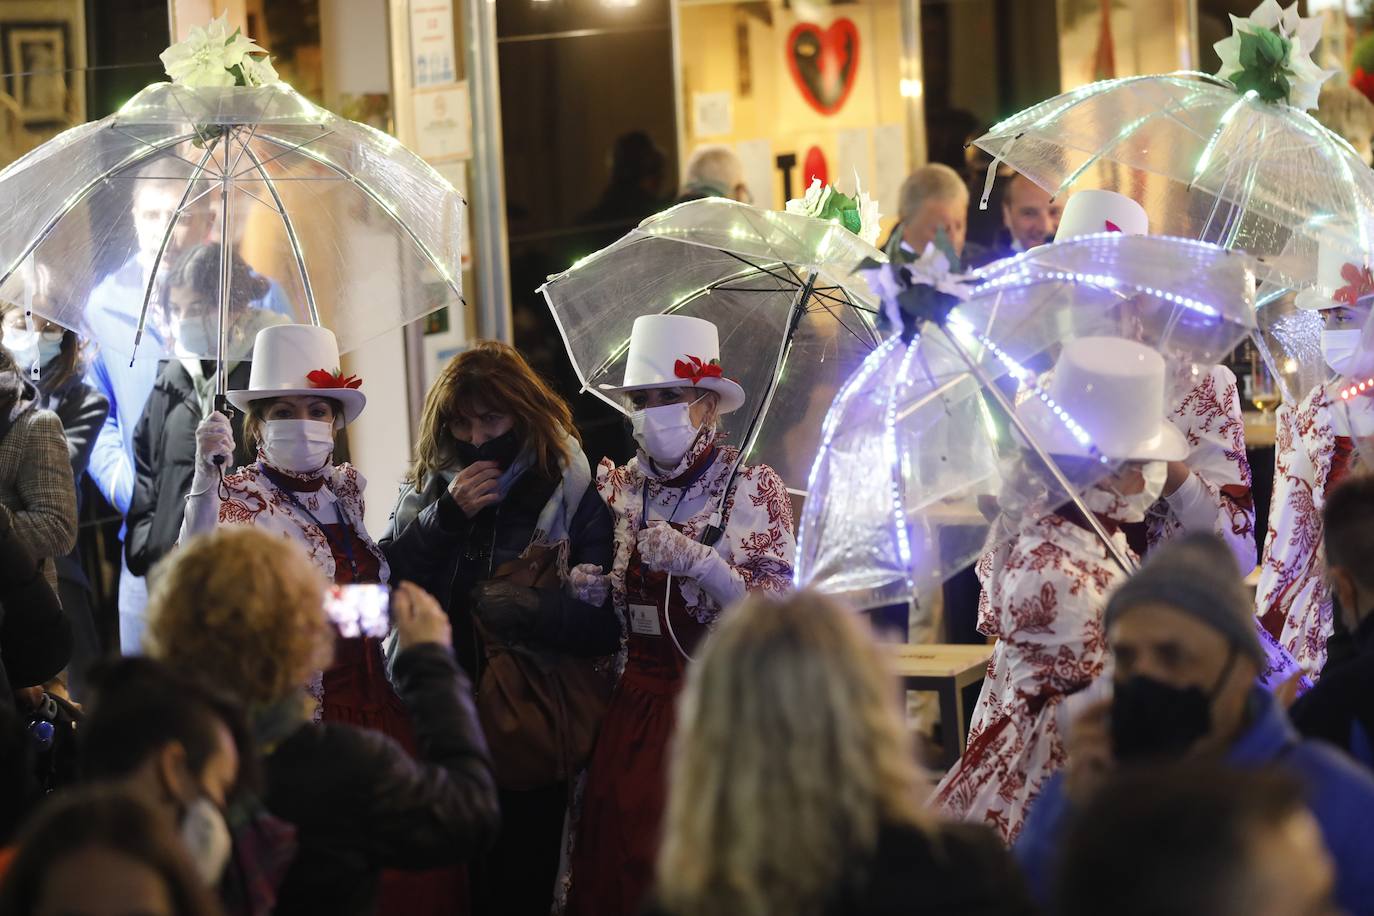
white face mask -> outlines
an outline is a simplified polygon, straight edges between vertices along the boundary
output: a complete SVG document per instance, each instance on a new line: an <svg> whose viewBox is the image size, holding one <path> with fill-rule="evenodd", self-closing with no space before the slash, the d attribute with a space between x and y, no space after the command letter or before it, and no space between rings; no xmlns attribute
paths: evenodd
<svg viewBox="0 0 1374 916"><path fill-rule="evenodd" d="M262 449L267 463L278 469L299 474L313 473L320 470L330 462L334 448L334 425L326 421L292 419L288 420L268 420L264 425Z"/></svg>
<svg viewBox="0 0 1374 916"><path fill-rule="evenodd" d="M1120 523L1128 524L1143 522L1148 511L1161 497L1167 478L1168 467L1165 461L1153 461L1142 464L1141 470L1145 485L1141 492L1128 495L1102 484L1093 487L1084 494L1085 505L1094 513Z"/></svg>
<svg viewBox="0 0 1374 916"><path fill-rule="evenodd" d="M25 329L7 328L3 333L0 343L10 354L20 368L28 369L36 365L43 366L60 354L64 335L60 332L55 334L41 333Z"/></svg>
<svg viewBox="0 0 1374 916"><path fill-rule="evenodd" d="M700 433L701 428L692 424L690 417L690 403L679 403L633 411L629 414L635 440L656 465L670 469L680 463Z"/></svg>
<svg viewBox="0 0 1374 916"><path fill-rule="evenodd" d="M1339 375L1347 378L1356 374L1360 362L1363 331L1359 329L1324 329L1321 334L1321 347L1324 358L1329 367Z"/></svg>
<svg viewBox="0 0 1374 916"><path fill-rule="evenodd" d="M196 356L213 356L216 351L216 335L215 322L202 317L178 319L175 334L178 349L183 355Z"/></svg>
<svg viewBox="0 0 1374 916"><path fill-rule="evenodd" d="M217 806L206 797L201 796L188 807L181 821L181 840L192 859L198 873L208 886L213 887L218 884L232 853L232 838L223 814Z"/></svg>

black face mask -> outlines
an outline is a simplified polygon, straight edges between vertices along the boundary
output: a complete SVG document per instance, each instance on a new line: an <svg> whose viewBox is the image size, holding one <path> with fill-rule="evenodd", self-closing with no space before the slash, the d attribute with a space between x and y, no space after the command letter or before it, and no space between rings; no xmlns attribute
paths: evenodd
<svg viewBox="0 0 1374 916"><path fill-rule="evenodd" d="M456 452L459 461L465 466L481 461L494 461L503 472L509 468L519 453L521 444L515 430L513 429L495 438L488 440L479 446L460 440L455 440Z"/></svg>
<svg viewBox="0 0 1374 916"><path fill-rule="evenodd" d="M1216 685L1209 693L1196 686L1179 688L1145 676L1137 676L1114 687L1111 714L1111 737L1114 757L1120 762L1136 762L1181 757L1212 729L1211 703L1228 677L1235 659L1236 652L1233 646Z"/></svg>

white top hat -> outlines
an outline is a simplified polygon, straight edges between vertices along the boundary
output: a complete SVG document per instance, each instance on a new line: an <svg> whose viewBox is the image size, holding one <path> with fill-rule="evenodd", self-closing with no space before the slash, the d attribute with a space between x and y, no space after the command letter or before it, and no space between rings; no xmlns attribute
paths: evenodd
<svg viewBox="0 0 1374 916"><path fill-rule="evenodd" d="M1294 298L1295 307L1306 310L1321 310L1355 305L1359 300L1374 294L1374 277L1371 273L1369 257L1338 243L1334 238L1323 235L1318 242L1317 286L1300 291Z"/></svg>
<svg viewBox="0 0 1374 916"><path fill-rule="evenodd" d="M720 396L719 413L726 413L737 409L745 403L745 394L740 385L722 376L718 331L715 325L703 319L680 315L653 314L636 317L631 333L624 379L620 386L600 385L601 390L610 393L671 387L694 388L715 392Z"/></svg>
<svg viewBox="0 0 1374 916"><path fill-rule="evenodd" d="M321 327L288 324L268 327L258 332L255 340L248 389L227 391L227 398L235 406L246 411L251 403L258 400L294 396L319 396L335 400L342 403L345 423L352 422L361 412L367 400L358 387L360 380L342 377L337 341L332 331Z"/></svg>
<svg viewBox="0 0 1374 916"><path fill-rule="evenodd" d="M1110 337L1086 337L1069 340L1063 347L1046 393L1048 400L1034 392L1016 410L1050 454L1091 458L1093 449L1111 459L1123 461L1183 460L1190 451L1182 434L1166 418L1166 367L1163 358L1151 348L1133 341Z"/></svg>
<svg viewBox="0 0 1374 916"><path fill-rule="evenodd" d="M1148 217L1143 207L1131 198L1114 191L1089 189L1073 192L1065 205L1054 240L1060 242L1086 235L1107 232L1118 232L1128 235L1147 235L1149 231Z"/></svg>

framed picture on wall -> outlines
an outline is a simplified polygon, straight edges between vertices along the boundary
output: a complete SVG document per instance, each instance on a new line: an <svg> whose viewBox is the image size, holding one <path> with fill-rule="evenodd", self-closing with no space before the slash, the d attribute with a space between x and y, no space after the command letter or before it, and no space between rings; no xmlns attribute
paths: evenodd
<svg viewBox="0 0 1374 916"><path fill-rule="evenodd" d="M66 22L36 22L32 23L0 23L0 42L3 46L5 72L9 75L6 91L18 104L21 120L28 126L67 122L72 114L68 92L68 76L73 67L70 51L69 31Z"/></svg>

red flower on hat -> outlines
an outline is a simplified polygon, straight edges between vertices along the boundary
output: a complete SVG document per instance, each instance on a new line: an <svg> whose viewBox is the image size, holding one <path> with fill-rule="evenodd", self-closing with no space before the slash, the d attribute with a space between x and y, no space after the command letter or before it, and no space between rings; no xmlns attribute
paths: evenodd
<svg viewBox="0 0 1374 916"><path fill-rule="evenodd" d="M324 369L317 369L308 373L306 377L313 387L323 389L359 389L362 383L362 378L355 376L349 376L345 377L340 369L336 369L332 373Z"/></svg>
<svg viewBox="0 0 1374 916"><path fill-rule="evenodd" d="M1110 220L1104 220L1105 227L1105 231L1109 232L1118 233L1122 232L1121 228L1116 224Z"/></svg>
<svg viewBox="0 0 1374 916"><path fill-rule="evenodd" d="M1358 300L1374 293L1374 275L1368 267L1363 267L1354 263L1345 263L1341 269L1341 275L1347 284L1336 291L1333 297L1334 300L1353 307Z"/></svg>
<svg viewBox="0 0 1374 916"><path fill-rule="evenodd" d="M1374 73L1365 71L1362 66L1356 66L1350 84L1372 100L1374 100Z"/></svg>
<svg viewBox="0 0 1374 916"><path fill-rule="evenodd" d="M675 374L678 378L689 379L695 386L702 378L722 378L722 369L718 360L713 360L708 363L695 356L688 355L686 360L676 360L675 365Z"/></svg>

